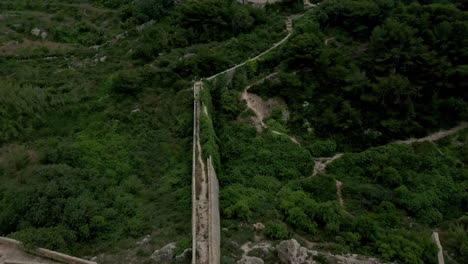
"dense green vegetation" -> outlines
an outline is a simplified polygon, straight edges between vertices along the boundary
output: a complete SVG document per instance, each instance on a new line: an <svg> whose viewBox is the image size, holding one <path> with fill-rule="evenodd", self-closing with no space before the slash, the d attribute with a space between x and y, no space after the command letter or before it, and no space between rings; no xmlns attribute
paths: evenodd
<svg viewBox="0 0 468 264"><path fill-rule="evenodd" d="M283 48L276 60L283 65L281 74L275 79L257 86L251 90L264 96L279 95L286 99L292 115L289 126L306 141L323 138L336 140L340 150L361 150L366 147L382 144L392 139L423 135L434 128L453 126L457 122L468 117L465 85L467 56L466 52L467 26L466 13L454 5L446 3L420 4L413 1L385 1L323 1L319 7L306 14L297 27L297 33ZM307 128L314 128L312 133L307 132Z"/></svg>
<svg viewBox="0 0 468 264"><path fill-rule="evenodd" d="M224 233L223 245L226 264L241 254L232 248L232 239L240 244L253 239L246 234L254 231L239 223L267 222L265 235L272 240L296 237L324 243L322 249L339 253L348 252L377 256L383 260L401 263L435 263L436 249L430 237L432 229L441 231L442 244L447 243L452 261L466 263L466 200L466 131L436 143L416 143L412 145L391 145L368 149L362 153L348 154L331 164L326 173L312 177L313 157L330 156L340 151L359 151L411 136L422 136L433 130L452 126L467 119L467 103L463 80L466 57L466 17L463 4L404 1L324 1L295 22L295 34L279 49L238 69L233 75L226 75L215 80L211 93L216 115L214 121L221 157L221 169L218 175L222 187L220 204L224 226L230 229ZM249 84L273 72L278 74L252 87L250 91L266 98L280 96L286 100L291 116L286 123L276 111L264 121L269 127L259 134L248 117L253 114L239 98L239 93ZM335 179L343 182L344 208L337 201ZM287 135L276 135L272 130L296 136L302 144L297 146Z"/></svg>
<svg viewBox="0 0 468 264"><path fill-rule="evenodd" d="M266 55L212 81L205 81L201 99L209 115L201 114L201 140L204 158L212 155L220 183L223 263L234 263L242 253L239 246L253 238L252 223L265 222L264 237L275 242L293 237L317 242L319 249L339 253L356 253L378 257L385 261L410 264L435 263L436 248L430 238L431 230L438 230L453 263L468 262L467 130L438 141L406 145L388 144L397 139L423 135L468 119L468 108L466 88L468 24L465 1L363 0L323 0L318 7L305 11L294 0L260 9L228 0L188 0L178 4L169 0L101 0L89 1L57 0L43 1L15 0L0 2L0 235L21 239L28 246L40 246L84 256L102 253L116 256L101 263L124 263L124 254L132 255L140 263L151 262L148 257L151 252L132 252L136 241L150 233L152 250L177 240L177 253L190 246L191 206L192 81L219 72L260 53L285 36L285 19L293 13L306 13L294 20L295 32L285 44ZM284 98L291 118L284 121L282 107L276 107L264 121L268 127L261 132L256 130L250 119L253 114L238 95L248 85L274 72L279 74L251 87L250 91L266 98L277 96ZM333 155L339 152L349 152L329 165L326 172L313 176L314 158ZM343 183L344 206L340 205L336 190L336 179ZM30 32L35 28L48 33L45 41ZM290 139L293 134L300 144Z"/></svg>
<svg viewBox="0 0 468 264"><path fill-rule="evenodd" d="M126 251L145 235L151 234L151 248L157 248L174 241L183 246L189 246L190 237L191 201L192 83L194 76L207 76L256 54L284 36L284 14L276 8L260 9L240 5L233 1L188 1L176 6L170 1L16 1L1 2L1 24L0 49L6 51L0 55L0 178L0 235L18 238L30 246L39 246L79 255L89 255L101 253L115 254L117 258L105 260L118 264L126 258L118 254L137 254L142 264L151 252L138 253ZM35 28L48 32L47 41L30 33ZM68 45L66 49L56 50L57 45ZM212 25L206 29L202 24Z"/></svg>

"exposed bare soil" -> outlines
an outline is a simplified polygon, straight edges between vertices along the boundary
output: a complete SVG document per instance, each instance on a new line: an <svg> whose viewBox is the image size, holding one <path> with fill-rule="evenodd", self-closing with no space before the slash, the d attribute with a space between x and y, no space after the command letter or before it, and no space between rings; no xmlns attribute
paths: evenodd
<svg viewBox="0 0 468 264"><path fill-rule="evenodd" d="M313 175L314 176L321 172L325 171L327 165L336 159L340 158L344 155L341 153L336 155L332 157L325 157L315 158L314 161L315 163Z"/></svg>

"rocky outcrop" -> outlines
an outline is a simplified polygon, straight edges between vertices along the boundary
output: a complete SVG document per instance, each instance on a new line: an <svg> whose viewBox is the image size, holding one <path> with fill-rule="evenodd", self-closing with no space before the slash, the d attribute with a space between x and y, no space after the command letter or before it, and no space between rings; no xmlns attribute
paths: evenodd
<svg viewBox="0 0 468 264"><path fill-rule="evenodd" d="M248 256L243 256L242 259L237 262L237 264L264 264L264 262L261 258Z"/></svg>
<svg viewBox="0 0 468 264"><path fill-rule="evenodd" d="M35 28L31 30L31 34L35 36L39 36L41 32L42 31L38 28Z"/></svg>
<svg viewBox="0 0 468 264"><path fill-rule="evenodd" d="M172 260L174 256L174 250L176 247L176 243L170 243L162 248L153 252L153 253L150 258L157 262L168 261Z"/></svg>
<svg viewBox="0 0 468 264"><path fill-rule="evenodd" d="M43 40L47 39L48 35L48 33L47 32L40 29L36 27L31 30L31 34L37 37L41 37Z"/></svg>
<svg viewBox="0 0 468 264"><path fill-rule="evenodd" d="M294 238L290 240L283 241L276 247L278 256L282 263L289 264L311 264L315 262L312 259L312 254L310 254L307 248L301 246Z"/></svg>
<svg viewBox="0 0 468 264"><path fill-rule="evenodd" d="M177 263L183 263L190 259L192 254L192 249L190 248L186 248L181 254L176 256L175 259Z"/></svg>
<svg viewBox="0 0 468 264"><path fill-rule="evenodd" d="M253 224L254 229L258 232L262 232L265 228L264 224L263 224L259 222L260 223L257 223Z"/></svg>

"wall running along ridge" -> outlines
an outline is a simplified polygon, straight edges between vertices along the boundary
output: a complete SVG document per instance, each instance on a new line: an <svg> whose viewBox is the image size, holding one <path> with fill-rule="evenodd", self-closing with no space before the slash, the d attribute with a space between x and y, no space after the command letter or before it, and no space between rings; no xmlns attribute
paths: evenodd
<svg viewBox="0 0 468 264"><path fill-rule="evenodd" d="M0 237L0 244L8 247L17 249L34 255L53 260L63 263L72 264L98 264L95 262L86 260L71 256L61 253L49 250L43 248L31 249L24 248L21 242L16 240L4 237Z"/></svg>
<svg viewBox="0 0 468 264"><path fill-rule="evenodd" d="M220 264L220 231L219 194L219 185L214 164L219 167L219 156L218 147L216 143L216 137L209 111L207 105L212 105L209 88L203 89L203 80L195 81L193 88L194 96L193 150L192 185L192 264ZM301 17L299 16L290 16L286 21L286 27L287 35L281 40L265 51L252 58L207 78L205 80L210 81L224 74L231 74L237 69L243 66L248 62L256 60L282 44L292 35L293 30L292 19ZM202 137L203 141L200 140L200 133L204 133Z"/></svg>
<svg viewBox="0 0 468 264"><path fill-rule="evenodd" d="M202 104L200 97L200 93L203 88L201 80L194 83L194 100L193 149L192 194L192 264L199 264L220 263L220 220L218 194L219 192L219 185L211 155L204 161L203 157L202 146L200 140L200 114L204 115L203 118L210 118L207 111L200 111Z"/></svg>

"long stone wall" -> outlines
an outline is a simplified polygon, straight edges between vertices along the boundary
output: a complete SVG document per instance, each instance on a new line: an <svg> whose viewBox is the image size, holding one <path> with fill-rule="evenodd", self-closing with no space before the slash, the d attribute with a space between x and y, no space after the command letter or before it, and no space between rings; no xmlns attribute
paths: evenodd
<svg viewBox="0 0 468 264"><path fill-rule="evenodd" d="M212 249L210 252L210 263L220 263L220 230L221 232L220 223L219 200L219 184L213 164L211 156L210 156L207 162L208 168L208 180L210 188L209 187L210 203L210 228L210 244L212 245Z"/></svg>
<svg viewBox="0 0 468 264"><path fill-rule="evenodd" d="M200 97L200 93L203 88L201 80L194 83L194 97L193 152L192 191L192 259L192 264L216 264L220 263L220 221L218 196L219 190L219 185L211 156L205 161L203 158L202 146L200 140L200 115L204 115L209 118L207 111L201 111L202 105Z"/></svg>
<svg viewBox="0 0 468 264"><path fill-rule="evenodd" d="M4 237L0 237L0 245L2 245L32 254L38 256L48 259L54 260L62 263L73 264L98 264L95 262L86 260L71 256L61 253L49 250L43 248L31 249L24 248L21 242L16 240Z"/></svg>

